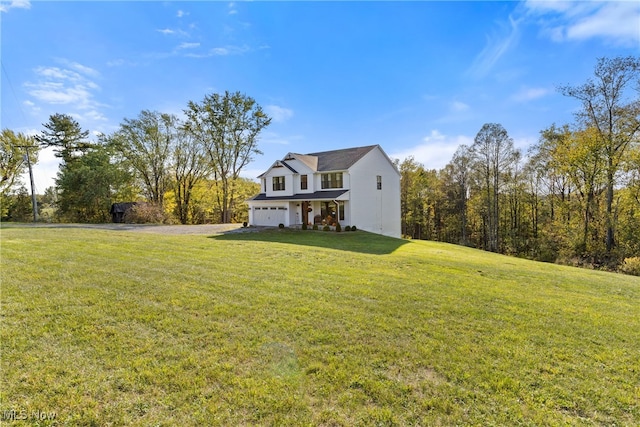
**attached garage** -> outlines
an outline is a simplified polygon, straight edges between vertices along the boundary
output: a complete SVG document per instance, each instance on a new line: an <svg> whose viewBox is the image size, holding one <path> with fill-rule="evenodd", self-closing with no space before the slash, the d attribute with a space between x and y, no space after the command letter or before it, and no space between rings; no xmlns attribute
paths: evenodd
<svg viewBox="0 0 640 427"><path fill-rule="evenodd" d="M253 225L262 226L277 226L280 224L287 224L286 218L287 212L287 208L283 207L271 206L255 206L253 209Z"/></svg>

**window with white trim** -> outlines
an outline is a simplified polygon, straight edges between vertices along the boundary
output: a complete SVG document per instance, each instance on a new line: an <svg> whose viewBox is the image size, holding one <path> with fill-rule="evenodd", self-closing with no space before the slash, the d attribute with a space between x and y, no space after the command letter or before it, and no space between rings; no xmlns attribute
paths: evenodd
<svg viewBox="0 0 640 427"><path fill-rule="evenodd" d="M333 173L326 173L321 175L321 189L336 188L343 188L343 172L335 172Z"/></svg>
<svg viewBox="0 0 640 427"><path fill-rule="evenodd" d="M274 191L281 191L285 190L285 177L283 176L275 176L277 177L272 177L273 192Z"/></svg>

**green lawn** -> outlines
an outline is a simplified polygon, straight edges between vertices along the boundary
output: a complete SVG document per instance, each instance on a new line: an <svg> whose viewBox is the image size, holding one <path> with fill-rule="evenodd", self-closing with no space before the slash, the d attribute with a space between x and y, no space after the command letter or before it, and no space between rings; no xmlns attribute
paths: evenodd
<svg viewBox="0 0 640 427"><path fill-rule="evenodd" d="M640 425L640 278L532 262L440 243L396 240L362 232L344 233L281 230L214 236L182 235L164 236L133 231L14 227L1 229L1 351L0 414L7 422L12 410L33 425L328 425L507 425ZM55 421L37 421L38 414L56 412Z"/></svg>

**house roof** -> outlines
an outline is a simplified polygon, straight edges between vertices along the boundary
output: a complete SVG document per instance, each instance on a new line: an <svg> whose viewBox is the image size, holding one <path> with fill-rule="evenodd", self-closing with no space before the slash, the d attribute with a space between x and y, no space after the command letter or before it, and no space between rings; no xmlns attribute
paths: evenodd
<svg viewBox="0 0 640 427"><path fill-rule="evenodd" d="M299 160L313 171L317 171L318 169L318 158L315 156L309 155L297 154L296 153L295 158Z"/></svg>
<svg viewBox="0 0 640 427"><path fill-rule="evenodd" d="M365 155L378 146L378 145L365 146L306 154L288 153L285 159L274 162L270 169L275 167L284 166L294 173L299 173L286 162L293 157L307 166L314 172L322 172L347 170ZM261 179L268 171L257 176Z"/></svg>
<svg viewBox="0 0 640 427"><path fill-rule="evenodd" d="M282 164L292 172L294 173L298 173L294 168L285 161L281 161L280 163Z"/></svg>
<svg viewBox="0 0 640 427"><path fill-rule="evenodd" d="M365 155L373 149L377 147L377 145L370 145L372 146L367 146L343 149L320 152L307 154L306 156L317 158L317 171L321 172L325 171L344 170L348 169Z"/></svg>
<svg viewBox="0 0 640 427"><path fill-rule="evenodd" d="M274 168L285 167L295 174L299 173L290 165L284 160L278 160L273 163L269 170L266 171L258 176L258 178L262 178L268 171Z"/></svg>
<svg viewBox="0 0 640 427"><path fill-rule="evenodd" d="M313 193L302 193L296 194L289 196L285 196L267 197L265 193L261 193L249 199L251 201L267 201L290 200L334 200L341 196L350 190L333 190L331 191L317 191Z"/></svg>

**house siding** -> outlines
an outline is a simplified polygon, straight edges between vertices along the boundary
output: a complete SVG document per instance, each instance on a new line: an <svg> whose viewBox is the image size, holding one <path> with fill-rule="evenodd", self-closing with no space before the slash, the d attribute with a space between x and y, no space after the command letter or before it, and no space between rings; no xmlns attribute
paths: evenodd
<svg viewBox="0 0 640 427"><path fill-rule="evenodd" d="M368 153L350 168L352 178L351 183L350 213L351 223L364 230L397 238L401 238L400 211L400 174L387 157L378 147L377 148ZM377 189L377 175L382 176L382 190Z"/></svg>
<svg viewBox="0 0 640 427"><path fill-rule="evenodd" d="M266 193L268 197L277 197L290 196L294 194L295 190L294 185L293 172L284 167L279 167L271 170L266 174L265 174L263 178L266 179ZM278 176L284 176L285 180L285 189L281 190L273 191L273 178Z"/></svg>
<svg viewBox="0 0 640 427"><path fill-rule="evenodd" d="M257 225L277 225L278 222L288 226L302 224L302 202L309 199L312 211L308 216L308 221L313 222L315 216L320 214L323 201L333 201L337 199L344 208L344 220L340 221L343 226L354 225L363 230L398 238L401 237L400 214L400 174L390 160L379 146L370 146L322 153L318 153L318 170L311 169L314 165L312 159L313 154L296 156L304 157L305 162L295 158L296 154L289 153L282 162L277 162L266 172L260 176L266 183L263 194L258 195L249 201L249 223ZM322 174L342 172L342 189L322 189ZM273 176L285 176L285 190L273 191L272 180ZM300 175L308 175L308 187L305 191L300 188ZM382 177L382 189L377 188L377 176ZM339 169L340 164L348 169Z"/></svg>

